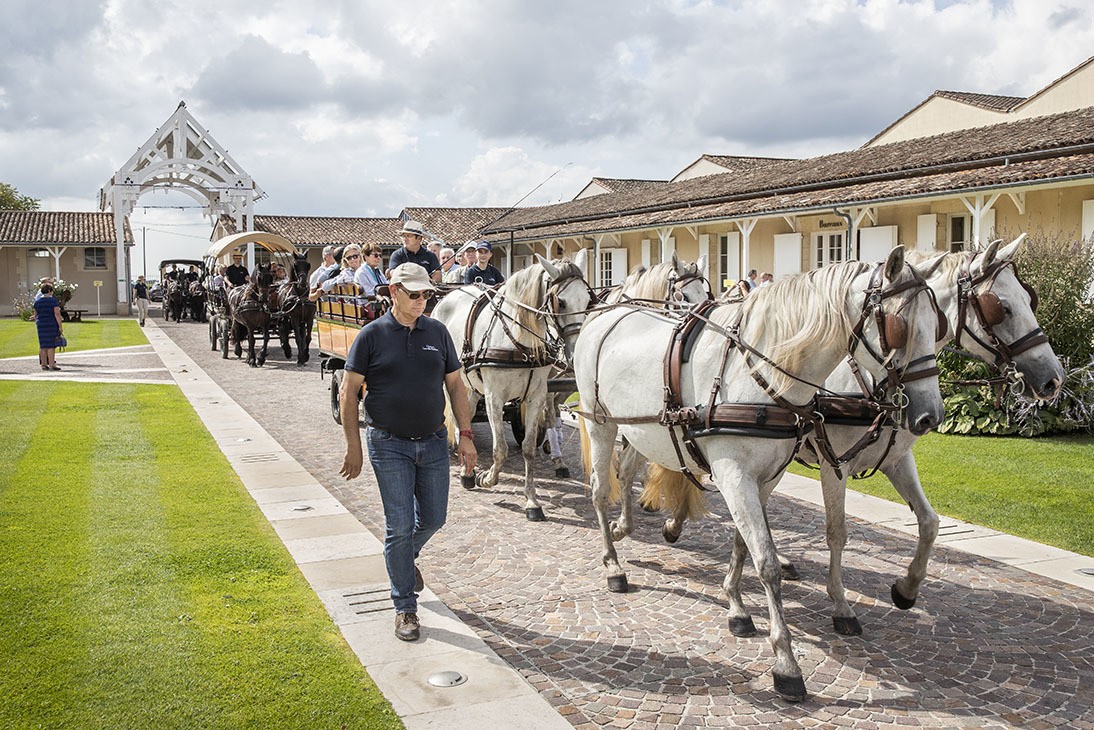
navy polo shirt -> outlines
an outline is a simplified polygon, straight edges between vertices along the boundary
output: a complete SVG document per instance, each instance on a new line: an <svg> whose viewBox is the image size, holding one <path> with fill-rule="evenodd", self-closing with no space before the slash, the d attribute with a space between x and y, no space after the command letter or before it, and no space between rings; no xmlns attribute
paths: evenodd
<svg viewBox="0 0 1094 730"><path fill-rule="evenodd" d="M366 421L371 425L403 438L420 438L438 431L444 425L444 376L461 368L461 363L448 330L438 321L426 316L419 317L413 330L399 323L390 311L361 329L350 348L345 366L346 370L363 375L366 384L365 405Z"/></svg>
<svg viewBox="0 0 1094 730"><path fill-rule="evenodd" d="M486 268L482 269L476 264L468 267L464 276L464 280L465 284L473 284L477 283L487 286L493 286L504 282L504 275L496 267L491 264L487 264Z"/></svg>
<svg viewBox="0 0 1094 730"><path fill-rule="evenodd" d="M388 269L393 270L399 265L403 263L410 262L418 264L424 268L429 275L441 268L440 263L436 256L423 245L422 245L416 253L411 253L404 245L393 252L389 261Z"/></svg>

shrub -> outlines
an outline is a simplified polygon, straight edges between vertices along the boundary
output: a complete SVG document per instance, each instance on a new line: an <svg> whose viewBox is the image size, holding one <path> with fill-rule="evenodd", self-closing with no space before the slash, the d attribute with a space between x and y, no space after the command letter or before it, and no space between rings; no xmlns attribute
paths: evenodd
<svg viewBox="0 0 1094 730"><path fill-rule="evenodd" d="M24 321L30 321L33 314L33 299L28 293L19 293L14 298L12 304L14 312Z"/></svg>
<svg viewBox="0 0 1094 730"><path fill-rule="evenodd" d="M1094 429L1094 243L1039 233L1028 238L1017 263L1022 279L1037 291L1039 299L1037 319L1068 373L1062 392L1052 402L1042 403L1008 392L1001 401L988 384L955 385L953 381L984 381L992 374L986 365L951 353L944 353L938 357L947 415L939 430L944 433L1035 436L1046 433ZM1070 363L1083 363L1075 368Z"/></svg>

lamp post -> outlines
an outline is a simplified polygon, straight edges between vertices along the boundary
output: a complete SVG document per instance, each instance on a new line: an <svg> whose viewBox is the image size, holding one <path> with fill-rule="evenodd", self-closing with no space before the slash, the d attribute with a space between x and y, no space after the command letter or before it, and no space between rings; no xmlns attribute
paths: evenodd
<svg viewBox="0 0 1094 730"><path fill-rule="evenodd" d="M147 281L147 263L146 240L146 227L142 226L142 273Z"/></svg>

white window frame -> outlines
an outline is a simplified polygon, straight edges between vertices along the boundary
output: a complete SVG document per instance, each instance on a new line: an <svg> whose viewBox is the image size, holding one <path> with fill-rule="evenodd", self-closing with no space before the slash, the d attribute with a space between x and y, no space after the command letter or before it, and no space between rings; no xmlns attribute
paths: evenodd
<svg viewBox="0 0 1094 730"><path fill-rule="evenodd" d="M599 253L599 260L596 267L597 287L611 287L622 283L627 276L627 248L600 248Z"/></svg>
<svg viewBox="0 0 1094 730"><path fill-rule="evenodd" d="M947 250L950 252L960 252L968 250L971 243L972 231L972 219L971 215L965 214L951 214L947 216L946 233ZM964 229L964 233L963 240L954 240L953 233L953 227L954 221L959 219L963 221Z"/></svg>
<svg viewBox="0 0 1094 730"><path fill-rule="evenodd" d="M844 260L845 244L844 239L846 231L823 231L815 233L811 236L811 256L814 268L819 268L834 263L840 263Z"/></svg>
<svg viewBox="0 0 1094 730"><path fill-rule="evenodd" d="M727 288L725 281L731 279L735 281L740 279L741 244L739 232L729 232L718 235L718 257L716 269L719 273L715 288L718 294Z"/></svg>

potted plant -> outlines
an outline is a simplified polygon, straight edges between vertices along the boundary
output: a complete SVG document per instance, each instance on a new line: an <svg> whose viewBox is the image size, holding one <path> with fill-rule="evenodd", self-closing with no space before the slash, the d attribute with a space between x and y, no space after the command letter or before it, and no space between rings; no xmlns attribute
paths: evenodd
<svg viewBox="0 0 1094 730"><path fill-rule="evenodd" d="M78 284L69 282L59 278L54 280L49 277L40 279L36 287L35 292L39 291L42 284L47 283L51 283L53 287L53 294L58 301L62 310L64 310L67 304L71 299L75 291L78 287Z"/></svg>

